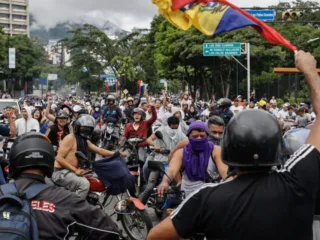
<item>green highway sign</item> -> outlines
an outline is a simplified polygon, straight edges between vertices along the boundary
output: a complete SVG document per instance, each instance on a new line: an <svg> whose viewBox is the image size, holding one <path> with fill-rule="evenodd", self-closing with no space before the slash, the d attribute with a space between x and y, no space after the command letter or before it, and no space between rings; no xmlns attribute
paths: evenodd
<svg viewBox="0 0 320 240"><path fill-rule="evenodd" d="M203 56L240 56L241 54L241 43L235 42L233 43L203 43Z"/></svg>

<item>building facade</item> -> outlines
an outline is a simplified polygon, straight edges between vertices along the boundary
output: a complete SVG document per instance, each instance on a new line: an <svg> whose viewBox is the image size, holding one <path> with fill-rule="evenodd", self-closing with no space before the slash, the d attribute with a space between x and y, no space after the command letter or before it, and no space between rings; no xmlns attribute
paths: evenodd
<svg viewBox="0 0 320 240"><path fill-rule="evenodd" d="M29 17L29 0L0 0L0 25L3 29L4 32L10 36L21 35L25 35L30 36Z"/></svg>

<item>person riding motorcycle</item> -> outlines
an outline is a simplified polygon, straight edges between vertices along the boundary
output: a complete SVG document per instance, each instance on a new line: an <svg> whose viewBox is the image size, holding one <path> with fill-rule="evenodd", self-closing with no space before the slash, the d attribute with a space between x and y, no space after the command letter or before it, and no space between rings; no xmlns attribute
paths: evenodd
<svg viewBox="0 0 320 240"><path fill-rule="evenodd" d="M168 150L169 152L181 141L187 138L185 134L179 129L179 125L180 121L179 118L173 116L168 118L167 125L159 127L155 132L160 132L162 136L161 140L157 138L156 134L154 133L146 140L147 144L154 147L155 152L149 155L143 167L143 172L144 182L148 183L145 189L139 198L142 203L146 204L150 193L155 186L158 179L160 173L153 171L150 174L150 170L148 168L148 161L153 161L168 162L168 154L163 154L158 151L163 150Z"/></svg>
<svg viewBox="0 0 320 240"><path fill-rule="evenodd" d="M178 176L182 170L182 180L181 189L185 192L186 196L190 195L193 192L198 189L206 183L221 177L222 178L226 178L228 167L222 162L221 155L221 147L215 145L211 142L209 142L208 137L210 133L205 123L197 121L191 124L188 130L187 137L188 135L189 140L188 144L182 149L177 150L170 161L169 169L167 171L168 177L164 176L161 183L158 188L158 193L161 197L168 190L170 182Z"/></svg>
<svg viewBox="0 0 320 240"><path fill-rule="evenodd" d="M128 122L132 122L134 121L132 115L132 111L140 105L141 98L140 98L135 102L137 103L134 103L134 99L131 97L130 96L127 100L127 105L124 111L123 111L128 121Z"/></svg>
<svg viewBox="0 0 320 240"><path fill-rule="evenodd" d="M102 210L91 205L84 199L79 198L77 195L60 187L55 186L51 186L41 192L29 202L39 230L39 239L66 239L71 230L71 227L74 225L90 236L90 239L112 239L116 240L120 239L117 224L113 222L111 218ZM45 177L51 177L54 167L54 160L55 156L52 144L49 139L40 133L30 132L18 137L11 148L9 166L9 176L14 179L17 190L21 193L30 186L34 184L45 184ZM3 192L0 192L1 197Z"/></svg>
<svg viewBox="0 0 320 240"><path fill-rule="evenodd" d="M144 111L143 110L139 108L135 108L132 112L133 122L127 124L124 131L124 139L121 141L125 141L127 139L135 137L136 138L142 138L147 139L149 127L155 122L157 118L157 114L154 106L152 104L151 109L152 113L152 117L150 119L146 120L145 119L146 115ZM146 141L139 144L139 148L138 152L140 161L145 161L145 156L146 152L145 148L147 145Z"/></svg>
<svg viewBox="0 0 320 240"><path fill-rule="evenodd" d="M102 113L101 108L99 103L96 103L94 107L94 111L93 111L92 115L97 122L102 116Z"/></svg>
<svg viewBox="0 0 320 240"><path fill-rule="evenodd" d="M223 135L225 129L225 125L224 121L221 117L215 116L208 118L208 120L207 125L210 132L211 133L208 138L209 138L209 141L212 141L215 145L220 146L222 141Z"/></svg>
<svg viewBox="0 0 320 240"><path fill-rule="evenodd" d="M58 150L59 148L59 146L64 137L71 133L73 133L73 127L70 125L69 120L69 115L66 111L62 110L61 109L55 118L55 124L47 129L45 136L49 138L51 142L55 147L56 145Z"/></svg>
<svg viewBox="0 0 320 240"><path fill-rule="evenodd" d="M218 116L222 118L224 121L226 126L228 124L230 120L234 115L232 111L229 108L231 107L232 103L230 99L226 98L222 98L217 101L218 112Z"/></svg>
<svg viewBox="0 0 320 240"><path fill-rule="evenodd" d="M115 105L115 98L113 95L109 94L107 100L107 105L103 112L102 117L103 115L104 121L104 122L108 123L112 122L111 123L117 124L122 118L122 114L121 111L119 107Z"/></svg>
<svg viewBox="0 0 320 240"><path fill-rule="evenodd" d="M112 123L115 125L115 130L113 134L114 134L116 139L118 139L120 138L119 133L120 129L119 128L119 124L123 116L122 113L121 109L117 106L115 104L115 98L113 95L109 94L107 98L107 105L102 114L103 120L105 124Z"/></svg>
<svg viewBox="0 0 320 240"><path fill-rule="evenodd" d="M90 184L87 179L83 177L84 172L85 174L84 166L81 166L78 160L75 155L76 151L81 151L90 161L91 152L97 153L102 156L111 156L115 153L98 147L93 144L90 140L90 138L94 130L95 125L95 121L93 117L87 114L83 114L76 120L75 125L74 132L66 136L60 144L55 163L55 170L52 176L52 181L58 185L66 188L71 191L76 192L81 198L85 199L89 191ZM121 154L124 156L126 154Z"/></svg>
<svg viewBox="0 0 320 240"><path fill-rule="evenodd" d="M296 151L280 170L271 170L282 163L278 157L281 147L281 129L276 119L270 114L264 111L256 110L250 110L241 112L230 121L225 132L222 145L223 161L228 165L236 168L235 177L220 184L209 184L197 190L191 195L166 219L152 229L147 239L154 240L188 238L197 233L201 233L208 239L241 239L252 240L259 239L264 240L271 239L275 240L292 239L313 239L312 227L314 216L319 208L318 196L320 184L319 180L320 174L320 143L319 139L320 129L320 121L316 120L315 127L312 128L305 144ZM309 87L312 103L316 113L320 113L320 78L317 71L315 58L309 53L298 50L295 54L296 67L304 74Z"/></svg>

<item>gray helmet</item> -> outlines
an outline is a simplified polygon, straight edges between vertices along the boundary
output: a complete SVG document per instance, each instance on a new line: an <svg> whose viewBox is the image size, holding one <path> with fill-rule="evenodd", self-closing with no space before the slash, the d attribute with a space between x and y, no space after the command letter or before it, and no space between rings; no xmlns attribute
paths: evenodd
<svg viewBox="0 0 320 240"><path fill-rule="evenodd" d="M139 108L135 108L134 110L133 108L132 114L132 118L136 112L137 113L141 114L142 118L141 117L141 121L144 120L145 120L146 116L146 114L143 110Z"/></svg>
<svg viewBox="0 0 320 240"><path fill-rule="evenodd" d="M84 115L80 115L80 117L76 120L75 125L75 133L77 133L86 138L90 138L94 129L95 125L95 120L92 116L87 114L82 114ZM81 127L85 127L85 129L81 129Z"/></svg>
<svg viewBox="0 0 320 240"><path fill-rule="evenodd" d="M58 119L68 119L69 117L68 113L66 111L62 110L60 110L56 117Z"/></svg>
<svg viewBox="0 0 320 240"><path fill-rule="evenodd" d="M107 98L107 100L111 100L115 101L116 100L114 95L109 94Z"/></svg>

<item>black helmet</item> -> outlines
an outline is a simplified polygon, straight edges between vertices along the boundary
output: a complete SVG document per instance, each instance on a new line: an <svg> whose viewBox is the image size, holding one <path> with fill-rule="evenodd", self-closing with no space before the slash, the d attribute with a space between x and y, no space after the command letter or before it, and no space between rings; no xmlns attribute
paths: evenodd
<svg viewBox="0 0 320 240"><path fill-rule="evenodd" d="M231 107L232 103L232 101L230 99L226 98L222 98L218 100L217 105L218 108L227 108Z"/></svg>
<svg viewBox="0 0 320 240"><path fill-rule="evenodd" d="M66 111L62 110L60 110L57 115L56 118L59 119L68 119L69 117L68 113Z"/></svg>
<svg viewBox="0 0 320 240"><path fill-rule="evenodd" d="M132 118L136 112L137 113L141 114L142 118L141 117L141 121L144 120L145 120L146 116L146 114L142 109L138 108L134 108L132 112Z"/></svg>
<svg viewBox="0 0 320 240"><path fill-rule="evenodd" d="M46 176L51 177L54 167L55 155L53 147L49 139L44 135L40 133L36 132L27 132L18 137L17 138L12 146L9 157L9 174L11 178L16 178L20 175L23 170L30 168L39 168L43 169Z"/></svg>
<svg viewBox="0 0 320 240"><path fill-rule="evenodd" d="M269 113L259 110L249 110L241 112L236 116L231 119L225 131L222 144L222 157L225 164L236 167L263 167L280 165L281 164L278 158L281 148L281 143L280 126L274 117Z"/></svg>
<svg viewBox="0 0 320 240"><path fill-rule="evenodd" d="M89 139L91 136L95 126L95 120L92 116L87 114L83 114L76 120L75 125L75 133L77 133L81 135L81 136ZM81 127L85 127L85 129L81 129Z"/></svg>
<svg viewBox="0 0 320 240"><path fill-rule="evenodd" d="M284 145L286 151L286 155L289 156L293 155L293 153L297 151L306 141L309 135L310 131L309 129L299 128L295 129L292 129L286 132L283 137Z"/></svg>

